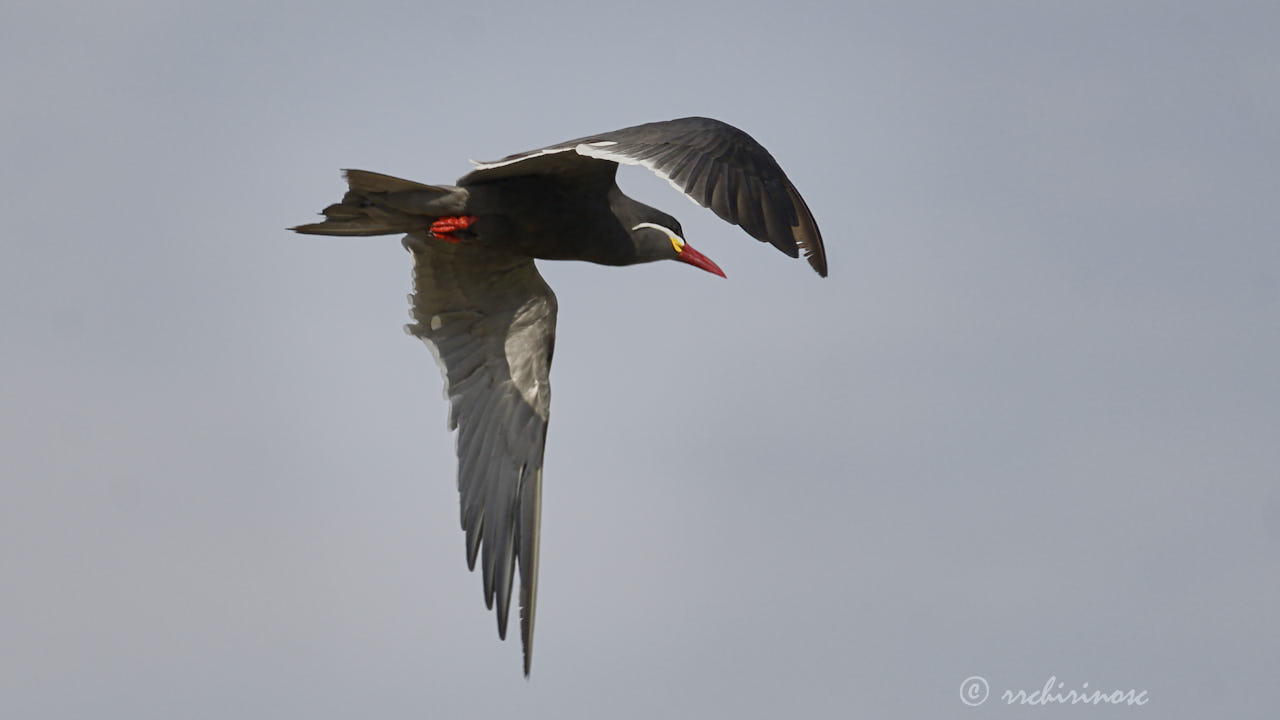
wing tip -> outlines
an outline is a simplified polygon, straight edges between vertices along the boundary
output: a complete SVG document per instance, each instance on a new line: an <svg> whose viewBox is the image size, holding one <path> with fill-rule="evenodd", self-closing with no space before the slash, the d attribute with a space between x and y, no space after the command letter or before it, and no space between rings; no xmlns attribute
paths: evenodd
<svg viewBox="0 0 1280 720"><path fill-rule="evenodd" d="M788 183L787 192L797 213L797 224L792 227L792 235L797 247L804 251L806 259L818 275L824 278L828 276L828 267L825 250L821 235L812 214L803 198L795 188Z"/></svg>
<svg viewBox="0 0 1280 720"><path fill-rule="evenodd" d="M828 269L824 258L821 257L815 253L806 253L806 257L810 265L821 278L825 278L828 277Z"/></svg>

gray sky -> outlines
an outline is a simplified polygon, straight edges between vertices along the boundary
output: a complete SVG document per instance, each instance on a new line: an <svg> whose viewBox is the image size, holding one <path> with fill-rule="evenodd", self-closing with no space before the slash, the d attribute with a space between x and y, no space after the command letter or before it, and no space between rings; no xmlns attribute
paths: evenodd
<svg viewBox="0 0 1280 720"><path fill-rule="evenodd" d="M1275 4L1169 3L685 3L339 3L7 3L0 19L3 234L0 366L0 717L16 718L879 717L1271 717L1280 652L1280 55ZM403 334L410 263L397 238L321 239L284 232L341 195L343 166L449 183L477 161L620 126L697 113L742 126L772 151L810 203L828 244L829 280L702 211L638 168L622 174L627 191L680 217L690 242L726 269L727 282L673 263L621 269L544 262L561 304L545 490L539 614L533 680L521 678L518 642L499 643L476 576L466 571L440 377L425 347ZM1146 708L1006 708L1000 691L1041 688L1051 675L1076 688L1148 690ZM985 676L993 696L977 710L959 702L962 680Z"/></svg>

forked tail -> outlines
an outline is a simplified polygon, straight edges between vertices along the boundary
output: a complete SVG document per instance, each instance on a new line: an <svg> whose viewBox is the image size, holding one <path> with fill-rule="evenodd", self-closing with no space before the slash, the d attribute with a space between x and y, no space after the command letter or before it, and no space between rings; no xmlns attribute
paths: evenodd
<svg viewBox="0 0 1280 720"><path fill-rule="evenodd" d="M367 236L429 231L436 218L461 214L465 210L467 191L453 186L432 186L368 171L349 169L343 171L350 188L341 201L323 209L324 221L290 228L298 233L337 236Z"/></svg>

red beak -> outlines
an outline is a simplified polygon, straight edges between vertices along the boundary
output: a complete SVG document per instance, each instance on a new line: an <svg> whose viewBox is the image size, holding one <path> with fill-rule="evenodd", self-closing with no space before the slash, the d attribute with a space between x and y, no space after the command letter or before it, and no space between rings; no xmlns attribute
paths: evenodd
<svg viewBox="0 0 1280 720"><path fill-rule="evenodd" d="M712 261L704 255L694 249L686 243L683 248L682 252L677 255L675 259L727 279L725 273Z"/></svg>

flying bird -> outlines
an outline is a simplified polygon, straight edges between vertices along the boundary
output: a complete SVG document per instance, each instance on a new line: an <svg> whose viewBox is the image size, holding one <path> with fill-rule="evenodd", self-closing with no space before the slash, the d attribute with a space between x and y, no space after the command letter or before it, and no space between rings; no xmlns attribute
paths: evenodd
<svg viewBox="0 0 1280 720"><path fill-rule="evenodd" d="M723 277L720 267L686 242L678 219L624 195L614 180L619 164L645 166L702 206L794 258L802 251L820 277L828 274L821 235L807 205L769 152L742 130L713 119L693 117L640 125L565 142L476 165L454 185L429 185L362 170L344 171L349 188L341 201L322 210L324 221L291 228L298 233L339 236L406 234L403 243L414 260L409 332L425 341L441 367L450 408L449 430L457 430L458 484L468 567L474 570L479 559L486 605L496 611L499 637L505 639L515 568L519 568L519 596L524 675L530 673L536 600L542 471L550 401L549 377L558 301L534 265L534 259L575 260L618 266L673 259Z"/></svg>

